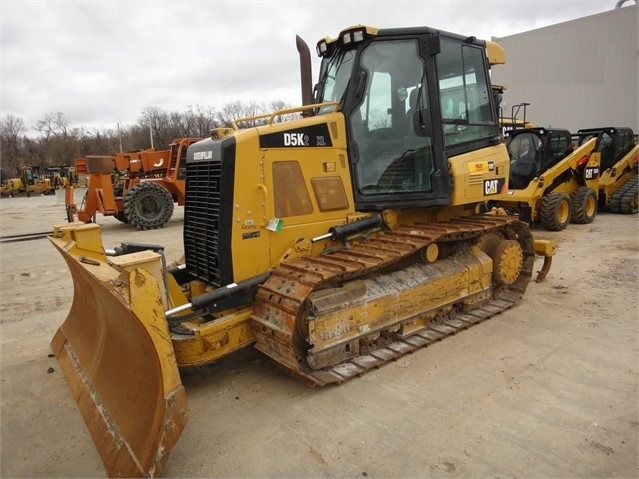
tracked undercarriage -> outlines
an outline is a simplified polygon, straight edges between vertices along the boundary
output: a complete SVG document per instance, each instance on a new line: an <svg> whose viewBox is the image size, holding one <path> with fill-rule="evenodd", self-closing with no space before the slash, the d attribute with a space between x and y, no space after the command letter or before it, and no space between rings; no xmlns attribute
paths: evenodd
<svg viewBox="0 0 639 479"><path fill-rule="evenodd" d="M347 248L330 250L318 257L304 257L281 265L258 290L252 318L257 348L312 386L339 383L478 323L512 306L523 294L531 278L535 252L531 232L522 222L505 216L478 216L455 221L401 227L391 232L377 232Z"/></svg>
<svg viewBox="0 0 639 479"><path fill-rule="evenodd" d="M614 213L633 214L637 213L639 208L638 201L638 176L635 176L629 180L613 194L608 205L609 210Z"/></svg>

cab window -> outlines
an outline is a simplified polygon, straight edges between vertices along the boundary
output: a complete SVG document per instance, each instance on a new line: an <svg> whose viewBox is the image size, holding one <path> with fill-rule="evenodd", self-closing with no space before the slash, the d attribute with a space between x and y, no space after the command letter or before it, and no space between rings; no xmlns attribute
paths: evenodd
<svg viewBox="0 0 639 479"><path fill-rule="evenodd" d="M437 65L441 112L445 146L452 146L496 136L498 132L494 111L490 106L490 93L489 82L485 72L485 52L480 48L442 39L441 44L441 50L436 59Z"/></svg>

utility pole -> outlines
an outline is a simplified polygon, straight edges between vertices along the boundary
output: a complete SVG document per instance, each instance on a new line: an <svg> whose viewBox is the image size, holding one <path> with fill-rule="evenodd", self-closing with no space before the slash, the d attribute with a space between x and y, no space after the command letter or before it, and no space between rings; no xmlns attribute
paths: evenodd
<svg viewBox="0 0 639 479"><path fill-rule="evenodd" d="M121 136L120 125L118 121L117 126L119 141L119 148L121 154L123 151L122 142L122 138Z"/></svg>

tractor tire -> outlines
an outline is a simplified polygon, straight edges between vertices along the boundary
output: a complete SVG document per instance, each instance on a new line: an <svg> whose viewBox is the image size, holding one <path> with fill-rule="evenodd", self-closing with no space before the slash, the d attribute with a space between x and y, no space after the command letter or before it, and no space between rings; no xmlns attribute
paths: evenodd
<svg viewBox="0 0 639 479"><path fill-rule="evenodd" d="M571 200L571 222L578 224L588 224L593 221L597 213L598 200L597 193L592 189L585 186L580 186L573 194Z"/></svg>
<svg viewBox="0 0 639 479"><path fill-rule="evenodd" d="M131 224L142 230L146 230L162 228L168 221L172 215L174 207L174 201L172 196L168 190L159 184L151 182L141 182L128 190L125 195L123 200L124 214L127 221Z"/></svg>
<svg viewBox="0 0 639 479"><path fill-rule="evenodd" d="M571 216L571 200L569 194L563 193L551 192L542 199L539 215L541 223L547 230L554 231L560 231L565 229L570 222Z"/></svg>

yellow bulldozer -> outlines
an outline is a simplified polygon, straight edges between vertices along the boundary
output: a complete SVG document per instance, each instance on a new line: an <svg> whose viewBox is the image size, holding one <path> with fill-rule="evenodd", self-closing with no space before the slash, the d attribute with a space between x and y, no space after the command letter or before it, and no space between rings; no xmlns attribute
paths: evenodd
<svg viewBox="0 0 639 479"><path fill-rule="evenodd" d="M63 189L69 186L77 187L79 184L79 179L75 167L65 165L63 166L56 166L46 167L45 170L44 177L49 179L55 189Z"/></svg>
<svg viewBox="0 0 639 479"><path fill-rule="evenodd" d="M20 196L43 195L55 194L56 187L49 178L40 175L39 167L25 166L18 166L16 169L16 176L8 179L2 189L2 194L11 197Z"/></svg>
<svg viewBox="0 0 639 479"><path fill-rule="evenodd" d="M186 191L183 233L184 264L167 267L162 246L126 242L109 250L103 246L98 224L56 225L50 239L71 269L75 292L71 310L52 340L52 348L110 476L156 476L183 430L189 414L179 368L208 364L251 344L310 387L337 384L482 322L517 304L534 276L536 255L544 258L537 281L547 274L555 244L534 239L527 224L511 216L479 212L486 200L507 186L510 161L500 130L490 83L489 67L504 62L504 51L495 43L424 27L388 29L357 25L316 43L321 65L317 84L312 88L310 50L298 36L302 84L302 105L253 118L260 126L240 129L246 118L235 121L231 130L220 130L187 148ZM299 116L281 123L277 118Z"/></svg>

